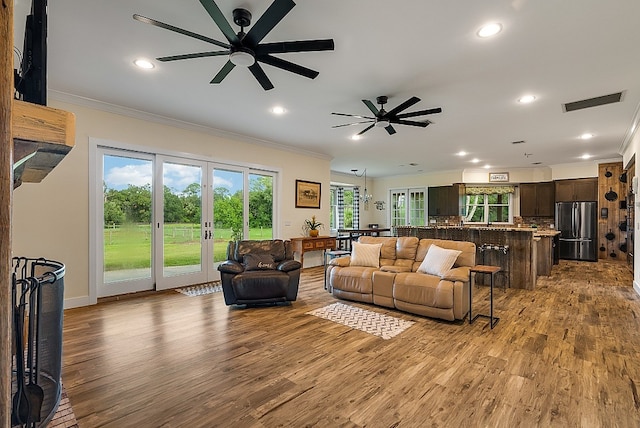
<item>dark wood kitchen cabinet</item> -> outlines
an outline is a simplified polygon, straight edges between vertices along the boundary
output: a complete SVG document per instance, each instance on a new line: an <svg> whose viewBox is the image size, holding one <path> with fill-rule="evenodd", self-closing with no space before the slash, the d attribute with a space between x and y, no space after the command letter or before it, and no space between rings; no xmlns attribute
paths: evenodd
<svg viewBox="0 0 640 428"><path fill-rule="evenodd" d="M555 205L555 186L554 182L541 182L537 183L520 183L520 217L553 217Z"/></svg>
<svg viewBox="0 0 640 428"><path fill-rule="evenodd" d="M433 216L456 216L460 214L459 207L460 200L463 190L463 186L459 184L455 184L450 186L437 186L428 188L428 215Z"/></svg>
<svg viewBox="0 0 640 428"><path fill-rule="evenodd" d="M598 182L597 178L586 178L582 179L555 180L555 202L561 202L586 201L597 201Z"/></svg>

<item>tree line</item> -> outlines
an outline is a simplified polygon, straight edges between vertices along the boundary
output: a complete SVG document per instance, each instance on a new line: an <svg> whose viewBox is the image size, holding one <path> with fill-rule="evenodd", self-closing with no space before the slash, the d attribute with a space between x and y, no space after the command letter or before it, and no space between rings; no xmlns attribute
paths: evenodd
<svg viewBox="0 0 640 428"><path fill-rule="evenodd" d="M105 225L140 224L150 224L152 216L152 191L150 183L140 186L132 185L120 190L109 188L104 183L104 219ZM165 185L163 190L164 206L164 221L168 223L185 223L200 224L202 216L202 210L201 187L199 183L192 183L180 192L174 190ZM232 229L235 236L241 236L243 228L243 193L241 189L231 194L230 189L223 187L214 187L213 203L214 215L214 223L217 228ZM259 177L250 179L249 198L249 228L271 228L273 213L273 194L272 181L270 177Z"/></svg>

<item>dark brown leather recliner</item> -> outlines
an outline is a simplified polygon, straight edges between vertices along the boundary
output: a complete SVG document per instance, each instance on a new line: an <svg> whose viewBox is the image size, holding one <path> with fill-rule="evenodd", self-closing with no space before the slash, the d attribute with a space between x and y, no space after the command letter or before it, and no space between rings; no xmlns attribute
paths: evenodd
<svg viewBox="0 0 640 428"><path fill-rule="evenodd" d="M299 284L301 264L293 259L293 252L290 241L276 240L264 240L258 241L245 240L229 242L227 250L227 260L219 265L218 269L221 273L221 281L224 298L227 305L258 305L286 303L296 300Z"/></svg>

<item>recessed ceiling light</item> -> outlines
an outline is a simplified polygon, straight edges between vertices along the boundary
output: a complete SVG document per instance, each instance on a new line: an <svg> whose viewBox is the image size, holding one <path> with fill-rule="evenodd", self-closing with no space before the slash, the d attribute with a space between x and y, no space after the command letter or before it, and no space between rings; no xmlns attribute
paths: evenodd
<svg viewBox="0 0 640 428"><path fill-rule="evenodd" d="M488 169L492 167L488 164L485 164L483 168Z"/></svg>
<svg viewBox="0 0 640 428"><path fill-rule="evenodd" d="M355 134L350 137L350 139L351 139L355 141L357 141L361 139L361 136L357 134Z"/></svg>
<svg viewBox="0 0 640 428"><path fill-rule="evenodd" d="M480 160L476 158L475 158L471 160L472 163L476 163L480 162Z"/></svg>
<svg viewBox="0 0 640 428"><path fill-rule="evenodd" d="M586 140L590 139L594 137L594 135L590 133L585 133L580 136L581 139Z"/></svg>
<svg viewBox="0 0 640 428"><path fill-rule="evenodd" d="M134 59L134 64L138 67L144 69L152 69L155 67L153 63L145 59L136 59L135 61Z"/></svg>
<svg viewBox="0 0 640 428"><path fill-rule="evenodd" d="M272 113L277 115L281 115L285 113L286 113L286 109L280 106L274 106L271 110Z"/></svg>
<svg viewBox="0 0 640 428"><path fill-rule="evenodd" d="M533 95L528 94L523 96L518 99L518 102L525 104L535 101L536 97Z"/></svg>
<svg viewBox="0 0 640 428"><path fill-rule="evenodd" d="M479 29L477 33L478 37L485 38L490 37L499 33L502 29L502 25L498 23L491 23L483 26Z"/></svg>
<svg viewBox="0 0 640 428"><path fill-rule="evenodd" d="M585 154L581 156L581 158L587 160L585 159L590 159L592 156L588 154Z"/></svg>
<svg viewBox="0 0 640 428"><path fill-rule="evenodd" d="M465 156L468 154L464 151L461 151L457 153L457 155L463 157L461 156Z"/></svg>

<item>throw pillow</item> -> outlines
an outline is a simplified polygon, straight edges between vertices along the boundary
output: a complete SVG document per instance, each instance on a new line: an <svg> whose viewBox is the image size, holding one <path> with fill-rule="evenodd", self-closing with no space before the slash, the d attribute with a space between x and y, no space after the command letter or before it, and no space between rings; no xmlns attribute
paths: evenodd
<svg viewBox="0 0 640 428"><path fill-rule="evenodd" d="M452 268L457 258L462 252L457 250L445 249L432 244L429 248L425 257L418 270L420 272L438 276L441 277Z"/></svg>
<svg viewBox="0 0 640 428"><path fill-rule="evenodd" d="M253 253L249 254L244 254L243 259L244 266L246 271L259 270L274 270L277 266L272 255L267 253Z"/></svg>
<svg viewBox="0 0 640 428"><path fill-rule="evenodd" d="M362 244L357 242L353 242L350 263L351 266L359 266L380 268L379 261L382 244Z"/></svg>

